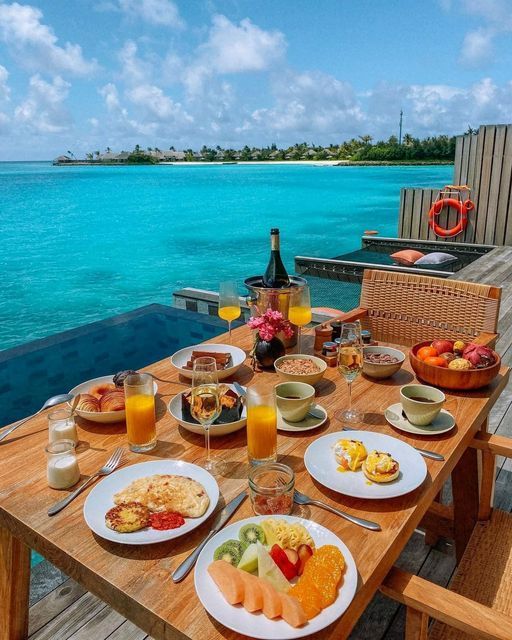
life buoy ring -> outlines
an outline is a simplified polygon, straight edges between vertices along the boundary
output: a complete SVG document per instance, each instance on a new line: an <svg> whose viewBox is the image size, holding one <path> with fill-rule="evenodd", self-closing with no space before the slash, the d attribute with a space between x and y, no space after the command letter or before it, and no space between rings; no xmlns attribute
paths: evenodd
<svg viewBox="0 0 512 640"><path fill-rule="evenodd" d="M469 198L463 202L454 198L444 198L434 202L429 212L429 225L437 236L446 237L452 237L461 233L467 227L467 215L470 210L474 209L474 204ZM449 229L444 229L439 226L436 221L435 216L439 215L441 211L445 207L450 207L456 209L460 216L459 222L456 226Z"/></svg>

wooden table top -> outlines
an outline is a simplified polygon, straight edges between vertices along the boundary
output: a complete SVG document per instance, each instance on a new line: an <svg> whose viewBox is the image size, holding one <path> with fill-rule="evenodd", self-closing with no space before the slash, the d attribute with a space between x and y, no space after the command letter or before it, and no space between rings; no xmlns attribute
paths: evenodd
<svg viewBox="0 0 512 640"><path fill-rule="evenodd" d="M210 528L209 521L186 537L154 545L135 547L112 543L95 536L84 523L82 509L88 490L63 511L50 519L46 510L66 493L48 489L46 478L47 415L36 417L0 445L0 523L27 544L158 640L173 638L212 640L241 637L219 624L205 612L195 593L192 573L180 584L174 585L169 574L198 544ZM383 531L370 532L316 507L296 507L296 514L313 520L331 529L347 544L355 559L360 576L360 587L351 606L342 618L314 637L321 638L346 638L474 435L480 427L508 380L509 370L504 366L490 387L470 393L447 393L446 407L456 418L456 427L452 432L432 438L409 436L390 427L382 414L386 407L399 400L399 387L415 380L407 359L400 372L390 379L378 382L360 377L353 385L353 405L365 412L364 428L395 436L413 445L434 450L445 455L445 462L426 460L428 475L423 485L409 495L383 501L352 499L327 489L314 481L305 470L303 458L307 446L320 435L341 430L341 425L332 415L347 404L347 385L335 368L329 368L317 389L317 399L327 410L330 419L319 429L300 435L278 432L278 458L296 471L296 488L312 497L322 499L353 514L380 522ZM174 394L185 388L176 384L159 382L157 405L158 448L147 454L126 454L125 461L129 464L162 458L174 458L192 461L204 453L204 438L180 428L166 411L166 405ZM115 447L126 443L125 425L101 425L79 420L79 462L83 476L94 473L107 459ZM228 461L228 475L219 479L221 499L227 502L247 486L246 433L242 430L224 437L211 439L213 455ZM246 361L235 377L241 384L250 384L255 377L271 386L279 381L275 373L254 373ZM178 375L166 359L147 368L156 375L165 379L178 380ZM234 343L248 351L251 346L251 334L245 326L233 331ZM247 499L233 517L234 521L254 515ZM311 353L312 336L305 336L305 341ZM223 342L225 335L211 341Z"/></svg>

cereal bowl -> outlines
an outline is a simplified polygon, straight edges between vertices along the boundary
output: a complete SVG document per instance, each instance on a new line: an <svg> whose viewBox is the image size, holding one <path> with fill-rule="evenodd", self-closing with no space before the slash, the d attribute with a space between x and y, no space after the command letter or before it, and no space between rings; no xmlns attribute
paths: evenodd
<svg viewBox="0 0 512 640"><path fill-rule="evenodd" d="M389 347L379 346L365 346L363 349L363 373L371 378L382 379L388 378L398 372L402 366L405 359L405 354L400 350ZM385 362L391 358L395 358L398 362ZM369 356L376 359L372 362L366 358ZM384 356L379 361L378 355Z"/></svg>
<svg viewBox="0 0 512 640"><path fill-rule="evenodd" d="M286 381L301 382L313 385L319 382L323 376L327 368L326 362L322 359L318 357L305 354L289 354L276 359L274 366L277 373Z"/></svg>

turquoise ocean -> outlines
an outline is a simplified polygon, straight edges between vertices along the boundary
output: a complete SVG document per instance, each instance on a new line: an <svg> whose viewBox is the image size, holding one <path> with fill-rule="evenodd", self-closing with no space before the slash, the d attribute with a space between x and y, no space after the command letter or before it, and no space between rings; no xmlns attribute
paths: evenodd
<svg viewBox="0 0 512 640"><path fill-rule="evenodd" d="M120 167L54 167L49 163L0 163L0 350L154 302L172 304L172 291L187 286L217 290L221 279L248 277L263 272L269 253L268 232L274 225L281 229L282 256L291 274L295 255L332 257L359 247L364 229L377 229L382 236L396 236L400 187L407 186L441 187L452 179L452 166L394 167L351 167L260 165L148 166Z"/></svg>

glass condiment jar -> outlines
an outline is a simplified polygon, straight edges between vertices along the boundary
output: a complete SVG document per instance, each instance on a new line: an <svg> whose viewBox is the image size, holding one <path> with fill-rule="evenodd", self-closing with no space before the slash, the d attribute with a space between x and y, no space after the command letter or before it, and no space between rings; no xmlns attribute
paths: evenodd
<svg viewBox="0 0 512 640"><path fill-rule="evenodd" d="M281 463L274 462L251 468L248 479L249 483L249 495L255 515L274 515L279 514L286 515L290 514L293 508L293 503L295 476L293 470L288 466Z"/></svg>
<svg viewBox="0 0 512 640"><path fill-rule="evenodd" d="M71 410L62 409L52 412L48 416L49 438L50 443L56 442L60 440L72 440L76 447L78 443L78 437L73 413Z"/></svg>
<svg viewBox="0 0 512 640"><path fill-rule="evenodd" d="M332 330L332 335L331 340L334 341L338 338L340 338L341 333L342 321L333 321L331 322Z"/></svg>
<svg viewBox="0 0 512 640"><path fill-rule="evenodd" d="M71 487L77 483L80 478L80 472L75 452L75 445L73 441L64 439L53 442L48 445L45 450L47 454L47 476L48 484L51 488L58 489L65 489Z"/></svg>
<svg viewBox="0 0 512 640"><path fill-rule="evenodd" d="M328 366L333 367L337 366L338 343L329 341L324 343L322 349L322 359L326 362Z"/></svg>

